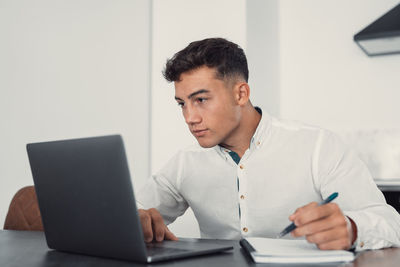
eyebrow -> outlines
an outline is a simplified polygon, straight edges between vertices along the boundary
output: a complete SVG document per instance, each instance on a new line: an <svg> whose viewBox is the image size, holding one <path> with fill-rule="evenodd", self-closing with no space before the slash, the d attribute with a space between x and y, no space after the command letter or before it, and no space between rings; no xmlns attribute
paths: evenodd
<svg viewBox="0 0 400 267"><path fill-rule="evenodd" d="M205 89L201 89L197 91L192 93L188 96L188 99L190 99L195 96L199 94L205 93L209 93L210 91ZM180 98L175 96L175 100L179 100L184 101Z"/></svg>

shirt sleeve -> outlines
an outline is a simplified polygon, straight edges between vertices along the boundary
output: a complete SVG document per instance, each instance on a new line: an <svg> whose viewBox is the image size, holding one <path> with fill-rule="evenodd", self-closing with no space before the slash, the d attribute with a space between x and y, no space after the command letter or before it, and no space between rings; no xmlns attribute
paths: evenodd
<svg viewBox="0 0 400 267"><path fill-rule="evenodd" d="M140 209L147 209L154 208L158 210L163 217L165 224L170 224L178 217L185 213L188 207L188 204L179 192L180 182L182 178L183 168L184 164L183 163L184 158L181 152L176 155L156 174L151 176L137 193L136 200L137 207Z"/></svg>
<svg viewBox="0 0 400 267"><path fill-rule="evenodd" d="M400 215L394 208L387 204L382 193L377 187L371 176L369 171L366 166L359 158L355 152L344 145L338 137L329 132L321 130L317 145L317 175L316 179L321 193L321 197L325 198L334 192L338 192L339 196L335 201L339 206L344 214L353 220L357 227L357 239L353 245L357 251L369 249L377 249L394 246L400 246Z"/></svg>

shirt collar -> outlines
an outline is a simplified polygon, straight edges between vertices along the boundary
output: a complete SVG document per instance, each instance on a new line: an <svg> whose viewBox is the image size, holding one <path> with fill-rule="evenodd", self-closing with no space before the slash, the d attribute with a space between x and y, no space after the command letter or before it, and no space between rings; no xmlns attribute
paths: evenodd
<svg viewBox="0 0 400 267"><path fill-rule="evenodd" d="M266 139L266 138L268 131L270 125L271 117L267 112L263 111L259 107L255 107L258 112L262 115L258 125L250 143L250 147L251 149L254 144L257 148L261 146Z"/></svg>
<svg viewBox="0 0 400 267"><path fill-rule="evenodd" d="M257 148L261 147L264 141L268 131L270 123L271 117L268 113L264 111L260 108L259 107L255 107L256 110L261 114L261 118L254 134L250 142L250 149ZM221 153L226 157L225 153L229 153L231 151L230 150L221 146L217 145L216 147L215 145L216 150Z"/></svg>

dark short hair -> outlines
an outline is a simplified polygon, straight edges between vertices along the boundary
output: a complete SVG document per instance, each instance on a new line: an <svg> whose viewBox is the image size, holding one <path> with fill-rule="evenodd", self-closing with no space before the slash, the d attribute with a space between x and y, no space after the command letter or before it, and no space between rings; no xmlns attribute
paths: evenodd
<svg viewBox="0 0 400 267"><path fill-rule="evenodd" d="M185 48L177 53L170 59L168 59L163 73L166 80L170 82L175 81L179 81L181 74L198 68L204 66L216 69L217 78L222 79L239 76L248 81L248 69L247 60L244 51L239 45L222 38L210 38L193 42Z"/></svg>

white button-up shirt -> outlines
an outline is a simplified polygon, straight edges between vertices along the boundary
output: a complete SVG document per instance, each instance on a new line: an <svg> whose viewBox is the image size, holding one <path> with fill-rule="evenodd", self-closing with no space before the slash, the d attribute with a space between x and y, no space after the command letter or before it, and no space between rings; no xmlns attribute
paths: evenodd
<svg viewBox="0 0 400 267"><path fill-rule="evenodd" d="M367 168L354 152L348 149L337 136L328 131L298 123L279 120L264 113L248 148L237 165L229 154L229 150L219 146L205 149L198 145L179 151L157 174L153 175L137 194L137 206L144 209L156 208L162 215L167 225L191 207L199 224L201 236L205 238L238 239L245 237L274 237L290 223L288 217L299 207L313 201L320 202L334 192L338 192L339 196L334 200L345 214L357 224L358 236L355 244L356 250L373 249L391 246L400 246L400 215L390 206L386 204L384 197L375 184ZM290 234L284 238L292 238Z"/></svg>

